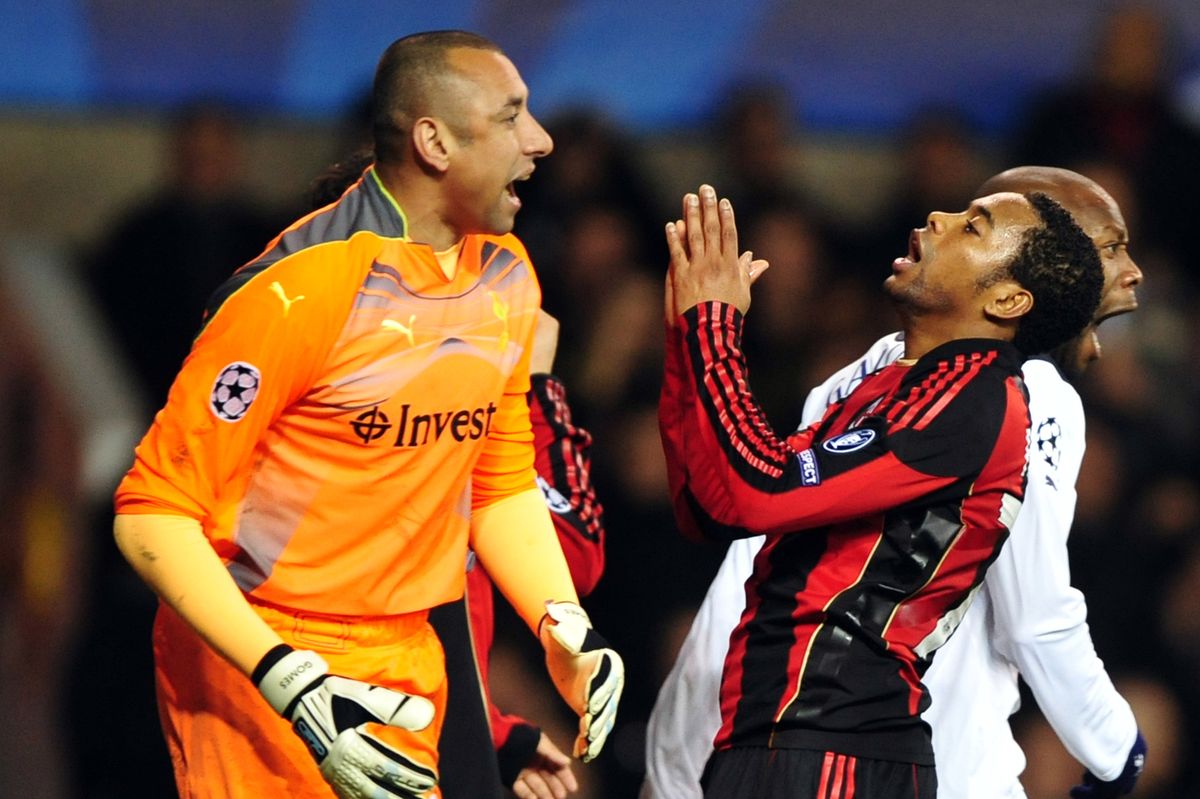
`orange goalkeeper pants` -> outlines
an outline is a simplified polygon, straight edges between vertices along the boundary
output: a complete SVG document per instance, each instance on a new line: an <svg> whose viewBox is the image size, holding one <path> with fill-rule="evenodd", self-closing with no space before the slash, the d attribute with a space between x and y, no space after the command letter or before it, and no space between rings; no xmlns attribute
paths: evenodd
<svg viewBox="0 0 1200 799"><path fill-rule="evenodd" d="M181 618L160 603L154 630L157 692L160 716L181 799L206 799L283 797L310 799L334 799L335 795L322 777L314 758L289 724L268 705L251 681L209 648ZM447 692L443 651L424 611L392 617L362 618L313 615L254 604L254 608L289 645L318 652L328 663L331 673L425 697L435 704L434 723L419 733L382 725L372 725L372 733L420 763L437 769L437 741L444 716Z"/></svg>

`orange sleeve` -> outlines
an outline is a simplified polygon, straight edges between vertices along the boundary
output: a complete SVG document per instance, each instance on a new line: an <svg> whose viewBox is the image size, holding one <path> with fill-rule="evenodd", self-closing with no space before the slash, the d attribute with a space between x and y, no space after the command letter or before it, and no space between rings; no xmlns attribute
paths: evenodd
<svg viewBox="0 0 1200 799"><path fill-rule="evenodd" d="M513 335L519 336L522 352L514 371L509 376L486 442L472 474L472 512L536 486L534 439L527 397L530 387L530 366L537 313L540 306L540 288L532 293L535 300L529 307L521 309L520 317L512 322ZM527 252L514 237L508 237L504 246L512 248L529 263ZM530 268L531 279L536 283L536 277Z"/></svg>
<svg viewBox="0 0 1200 799"><path fill-rule="evenodd" d="M324 256L309 249L258 271L219 306L197 338L171 388L166 404L137 448L134 465L118 488L115 500L118 513L168 513L193 517L210 530L219 514L241 496L255 461L255 452L266 431L288 405L308 391L345 323L359 282L348 259Z"/></svg>

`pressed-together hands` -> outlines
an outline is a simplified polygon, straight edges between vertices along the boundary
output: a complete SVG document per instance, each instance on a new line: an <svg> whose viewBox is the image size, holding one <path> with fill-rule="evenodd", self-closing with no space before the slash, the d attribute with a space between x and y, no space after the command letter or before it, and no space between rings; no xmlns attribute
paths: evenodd
<svg viewBox="0 0 1200 799"><path fill-rule="evenodd" d="M666 224L666 236L670 257L670 265L666 282L665 317L668 325L673 325L677 316L700 302L718 301L733 305L745 314L750 304L750 287L769 266L767 260L754 260L751 252L738 253L738 239L732 204L725 198L718 199L714 188L706 184L700 187L699 192L686 194L683 199L683 218Z"/></svg>

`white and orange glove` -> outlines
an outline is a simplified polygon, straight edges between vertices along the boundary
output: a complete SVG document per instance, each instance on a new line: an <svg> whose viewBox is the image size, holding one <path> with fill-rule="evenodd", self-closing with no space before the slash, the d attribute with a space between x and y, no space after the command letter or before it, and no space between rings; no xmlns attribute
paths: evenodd
<svg viewBox="0 0 1200 799"><path fill-rule="evenodd" d="M559 693L571 708L580 716L579 733L574 746L574 755L588 763L598 755L614 726L617 709L624 683L624 668L622 659L592 627L589 617L579 605L572 602L546 602L546 613L539 626L539 637L545 650L547 669Z"/></svg>
<svg viewBox="0 0 1200 799"><path fill-rule="evenodd" d="M430 700L355 680L328 674L327 664L318 654L281 645L269 651L251 677L270 705L288 721L316 759L323 777L340 799L418 799L434 788L438 780L436 772L416 762L369 733L365 725L374 722L419 732L433 720L434 707Z"/></svg>

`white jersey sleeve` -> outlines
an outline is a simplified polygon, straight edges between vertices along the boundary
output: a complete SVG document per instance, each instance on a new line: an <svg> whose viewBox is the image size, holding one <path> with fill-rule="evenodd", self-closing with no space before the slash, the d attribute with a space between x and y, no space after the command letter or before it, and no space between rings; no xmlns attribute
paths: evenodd
<svg viewBox="0 0 1200 799"><path fill-rule="evenodd" d="M639 799L701 799L700 778L720 724L719 696L721 676L731 634L745 607L744 584L752 572L754 559L765 539L761 536L733 541L698 611L673 666L660 689L648 723L646 747L647 771ZM903 356L903 335L896 333L881 338L859 359L840 370L807 395L802 416L802 426L807 426L820 419L829 405L844 398L866 378Z"/></svg>
<svg viewBox="0 0 1200 799"><path fill-rule="evenodd" d="M1085 416L1078 395L1049 362L1036 359L1027 361L1022 370L1030 395L1031 424L1026 496L1009 539L986 575L982 590L953 637L937 653L924 679L933 703L923 717L932 727L940 796L947 798L995 799L1024 796L1018 778L1026 762L1013 737L1007 718L1018 707L1017 671L1025 678L1044 714L1071 754L1101 779L1113 779L1121 772L1137 731L1130 706L1118 695L1094 650L1086 622L1086 607L1082 595L1070 585L1067 538L1074 514L1075 485L1084 451Z"/></svg>
<svg viewBox="0 0 1200 799"><path fill-rule="evenodd" d="M1101 780L1113 780L1121 773L1136 736L1136 724L1130 705L1118 694L1094 649L1086 619L1087 611L1083 595L1070 585L1067 539L1075 507L1075 484L1083 457L1085 424L1079 396L1048 361L1027 361L1024 371L1031 398L1032 421L1027 494L1009 545L1002 550L999 570L994 565L987 578L989 595L995 611L995 638L997 649L1015 663L1047 719L1070 753Z"/></svg>

